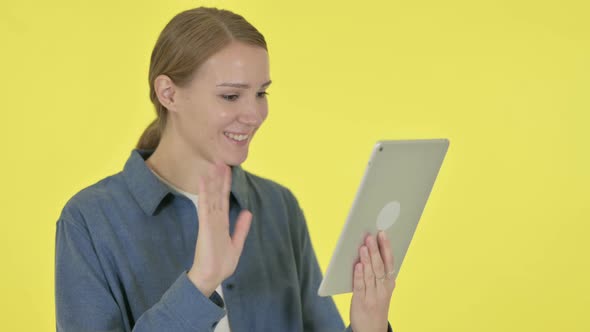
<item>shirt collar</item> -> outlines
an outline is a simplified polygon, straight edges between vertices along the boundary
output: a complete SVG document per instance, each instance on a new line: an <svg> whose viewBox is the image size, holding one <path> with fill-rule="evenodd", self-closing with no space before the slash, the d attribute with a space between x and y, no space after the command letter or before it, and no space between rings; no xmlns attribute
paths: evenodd
<svg viewBox="0 0 590 332"><path fill-rule="evenodd" d="M154 215L157 209L168 194L173 194L170 188L155 176L145 163L145 161L155 150L133 149L124 167L123 176L133 196L145 213L149 215ZM242 209L248 209L247 183L244 170L239 166L232 166L232 180L231 193L235 198Z"/></svg>

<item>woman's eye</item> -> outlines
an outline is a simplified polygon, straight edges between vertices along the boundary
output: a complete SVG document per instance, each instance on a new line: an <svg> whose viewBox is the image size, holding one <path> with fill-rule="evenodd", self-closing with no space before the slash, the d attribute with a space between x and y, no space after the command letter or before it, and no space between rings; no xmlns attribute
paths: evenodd
<svg viewBox="0 0 590 332"><path fill-rule="evenodd" d="M222 95L222 99L223 97L224 99L229 101L233 101L237 100L238 96L239 95Z"/></svg>
<svg viewBox="0 0 590 332"><path fill-rule="evenodd" d="M258 92L257 95L259 98L263 98L267 96L269 94L265 91L263 92Z"/></svg>

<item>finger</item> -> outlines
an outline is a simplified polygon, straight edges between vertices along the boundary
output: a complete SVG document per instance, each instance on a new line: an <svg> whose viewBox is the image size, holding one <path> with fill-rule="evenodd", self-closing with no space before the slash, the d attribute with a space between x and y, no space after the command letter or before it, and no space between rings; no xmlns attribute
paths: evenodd
<svg viewBox="0 0 590 332"><path fill-rule="evenodd" d="M388 274L394 271L394 258L393 253L390 242L385 232L381 231L378 236L379 240L379 244L381 255L383 259L384 265L385 270ZM388 278L393 279L395 276L388 275Z"/></svg>
<svg viewBox="0 0 590 332"><path fill-rule="evenodd" d="M209 196L207 192L208 188L207 187L207 181L205 176L199 176L198 179L198 207L197 212L200 214L207 214L208 212L208 208Z"/></svg>
<svg viewBox="0 0 590 332"><path fill-rule="evenodd" d="M366 239L366 244L369 249L370 256L371 260L371 264L376 278L377 285L378 289L382 285L385 274L384 264L378 246L375 236L369 235Z"/></svg>
<svg viewBox="0 0 590 332"><path fill-rule="evenodd" d="M362 246L360 250L361 252L361 262L363 263L365 287L365 294L367 297L374 298L376 291L375 286L376 286L374 273L373 272L369 255L369 252L366 246Z"/></svg>
<svg viewBox="0 0 590 332"><path fill-rule="evenodd" d="M363 297L365 296L365 284L363 270L363 264L359 262L354 265L353 280L353 297L354 295L358 296Z"/></svg>
<svg viewBox="0 0 590 332"><path fill-rule="evenodd" d="M240 212L237 218L234 234L232 236L232 243L237 252L238 255L241 255L245 241L251 225L252 219L252 214L249 210L244 210Z"/></svg>
<svg viewBox="0 0 590 332"><path fill-rule="evenodd" d="M222 193L224 185L225 168L224 167L225 165L214 163L210 169L211 179L209 187L210 201L213 209L220 209L224 206Z"/></svg>
<svg viewBox="0 0 590 332"><path fill-rule="evenodd" d="M217 164L210 164L207 168L207 175L203 178L205 178L205 192L207 195L207 206L209 211L212 212L221 209L222 202L220 198L221 194L221 190L223 177L223 173L219 169Z"/></svg>
<svg viewBox="0 0 590 332"><path fill-rule="evenodd" d="M222 208L224 212L229 210L229 203L232 179L231 170L228 166L224 165L223 181L222 194L221 196L222 200Z"/></svg>

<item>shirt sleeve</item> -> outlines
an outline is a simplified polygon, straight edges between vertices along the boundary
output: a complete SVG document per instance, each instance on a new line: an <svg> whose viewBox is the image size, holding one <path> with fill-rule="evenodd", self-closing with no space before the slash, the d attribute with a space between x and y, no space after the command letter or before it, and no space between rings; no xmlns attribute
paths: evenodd
<svg viewBox="0 0 590 332"><path fill-rule="evenodd" d="M293 200L295 219L294 243L293 243L298 271L301 290L301 298L303 317L304 331L322 332L331 331L337 331L354 332L349 324L346 328L331 296L322 297L317 294L322 278L322 274L310 237L304 214L293 194L289 192ZM388 332L393 332L389 322L388 324Z"/></svg>
<svg viewBox="0 0 590 332"><path fill-rule="evenodd" d="M129 331L140 332L163 331L213 331L218 321L225 315L224 302L216 291L209 299L189 280L186 272L182 273L155 305L141 315L132 327L129 319L112 295L111 286L107 281L87 228L66 219L60 219L57 223L55 261L55 291L57 331Z"/></svg>

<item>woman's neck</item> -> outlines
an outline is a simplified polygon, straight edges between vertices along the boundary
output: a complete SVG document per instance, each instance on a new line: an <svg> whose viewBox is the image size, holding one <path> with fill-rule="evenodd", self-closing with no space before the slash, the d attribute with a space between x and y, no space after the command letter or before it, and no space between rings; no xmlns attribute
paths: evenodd
<svg viewBox="0 0 590 332"><path fill-rule="evenodd" d="M160 176L181 190L194 194L199 194L198 181L198 176L207 176L207 171L211 163L190 149L186 143L179 136L174 140L163 134L158 146L150 157L145 161L148 167L150 168Z"/></svg>

